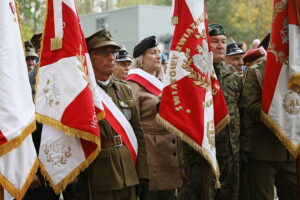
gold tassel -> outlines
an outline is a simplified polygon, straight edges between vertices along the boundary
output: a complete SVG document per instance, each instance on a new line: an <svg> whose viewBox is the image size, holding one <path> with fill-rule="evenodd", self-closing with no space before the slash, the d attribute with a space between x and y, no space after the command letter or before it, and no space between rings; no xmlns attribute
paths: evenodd
<svg viewBox="0 0 300 200"><path fill-rule="evenodd" d="M219 180L220 179L216 179L215 183L215 187L216 189L220 189L221 188L221 184Z"/></svg>
<svg viewBox="0 0 300 200"><path fill-rule="evenodd" d="M178 16L173 16L171 19L171 24L173 25L177 25L178 23Z"/></svg>
<svg viewBox="0 0 300 200"><path fill-rule="evenodd" d="M50 50L53 51L57 50L62 49L62 37L57 37L55 38L51 38L51 46Z"/></svg>

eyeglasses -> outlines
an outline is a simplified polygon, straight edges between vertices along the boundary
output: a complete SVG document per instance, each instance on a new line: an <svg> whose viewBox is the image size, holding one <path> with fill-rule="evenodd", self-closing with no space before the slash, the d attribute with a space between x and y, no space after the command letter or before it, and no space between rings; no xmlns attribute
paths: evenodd
<svg viewBox="0 0 300 200"><path fill-rule="evenodd" d="M91 53L93 54L97 54L101 56L103 58L107 58L111 53L116 59L116 57L118 53L118 51L116 50L96 50Z"/></svg>

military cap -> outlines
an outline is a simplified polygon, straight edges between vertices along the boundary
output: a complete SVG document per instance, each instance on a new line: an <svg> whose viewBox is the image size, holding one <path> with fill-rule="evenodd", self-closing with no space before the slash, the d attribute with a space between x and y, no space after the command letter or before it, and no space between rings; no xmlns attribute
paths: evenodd
<svg viewBox="0 0 300 200"><path fill-rule="evenodd" d="M36 50L40 49L42 37L42 33L37 33L39 34L34 34L30 40L33 45L33 46Z"/></svg>
<svg viewBox="0 0 300 200"><path fill-rule="evenodd" d="M152 48L158 46L158 42L156 37L154 36L150 36L146 38L139 42L134 48L133 54L133 58L136 58L144 53L147 49Z"/></svg>
<svg viewBox="0 0 300 200"><path fill-rule="evenodd" d="M88 46L89 51L93 49L102 47L107 46L112 46L116 48L116 49L120 49L120 46L113 40L111 35L109 31L105 29L103 29L86 38L87 48Z"/></svg>
<svg viewBox="0 0 300 200"><path fill-rule="evenodd" d="M219 24L209 24L208 29L209 33L209 37L210 36L225 35L225 32L223 27Z"/></svg>
<svg viewBox="0 0 300 200"><path fill-rule="evenodd" d="M116 55L116 60L117 62L121 62L130 61L130 62L132 61L131 57L125 48L124 47L122 48L118 51L117 57Z"/></svg>
<svg viewBox="0 0 300 200"><path fill-rule="evenodd" d="M266 55L266 52L264 48L263 47L259 47L259 48L252 49L248 51L247 52L243 57L243 62L245 63L250 62L248 63L255 61L257 59L262 57Z"/></svg>
<svg viewBox="0 0 300 200"><path fill-rule="evenodd" d="M25 50L26 57L38 57L38 56L33 45L30 41L26 41L24 42Z"/></svg>
<svg viewBox="0 0 300 200"><path fill-rule="evenodd" d="M228 45L227 46L227 50L226 55L228 56L230 55L243 54L245 53L243 50L238 47L236 43L232 43Z"/></svg>

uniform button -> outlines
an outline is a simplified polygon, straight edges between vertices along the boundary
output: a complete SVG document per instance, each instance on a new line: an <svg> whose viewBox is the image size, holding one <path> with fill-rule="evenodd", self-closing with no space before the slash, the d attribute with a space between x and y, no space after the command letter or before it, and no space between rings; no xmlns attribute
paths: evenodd
<svg viewBox="0 0 300 200"><path fill-rule="evenodd" d="M173 156L175 156L176 158L176 153L174 151Z"/></svg>
<svg viewBox="0 0 300 200"><path fill-rule="evenodd" d="M175 139L172 141L174 145L176 143Z"/></svg>

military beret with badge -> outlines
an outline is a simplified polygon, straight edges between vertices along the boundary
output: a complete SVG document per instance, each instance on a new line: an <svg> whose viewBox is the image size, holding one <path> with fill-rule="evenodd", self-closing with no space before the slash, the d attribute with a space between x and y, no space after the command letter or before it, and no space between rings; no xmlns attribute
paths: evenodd
<svg viewBox="0 0 300 200"><path fill-rule="evenodd" d="M152 48L158 46L158 42L156 37L154 36L150 36L146 38L139 42L134 48L133 54L133 58L136 58L144 53L147 49Z"/></svg>
<svg viewBox="0 0 300 200"><path fill-rule="evenodd" d="M212 36L225 35L225 32L223 27L219 24L209 24L208 28L209 34L209 36Z"/></svg>

